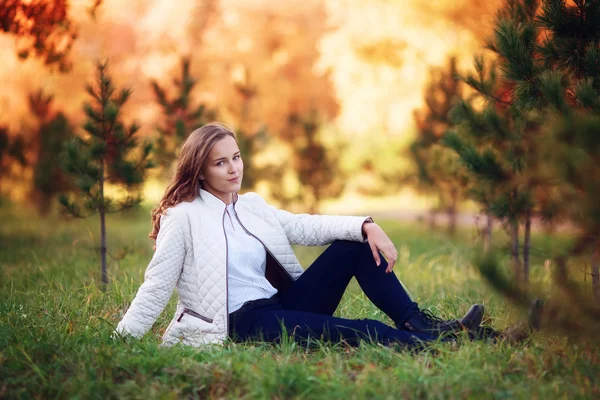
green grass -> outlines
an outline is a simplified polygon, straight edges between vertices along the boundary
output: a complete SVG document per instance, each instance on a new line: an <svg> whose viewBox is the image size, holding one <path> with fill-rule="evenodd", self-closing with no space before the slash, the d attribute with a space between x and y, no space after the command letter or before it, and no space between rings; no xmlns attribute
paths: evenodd
<svg viewBox="0 0 600 400"><path fill-rule="evenodd" d="M95 250L99 230L97 220L66 222L55 218L40 220L28 214L16 216L16 210L5 207L0 213L3 222L0 231L0 398L308 398L599 398L600 365L597 345L542 332L534 336L528 343L512 346L502 343L464 342L457 346L434 344L431 351L417 353L398 351L367 343L355 348L319 343L308 351L285 339L281 344L230 344L202 349L181 347L159 348L160 338L174 310L175 295L148 335L141 340L112 341L110 334L142 282L144 271L152 255L151 243L147 238L149 220L147 211L108 219L109 245L113 254L127 248L126 257L109 264L111 284L104 294L98 289L100 262ZM417 226L384 221L382 225L397 245L401 256L395 270L420 306L432 308L438 315L449 318L464 313L472 302L483 302L486 306L486 323L501 329L523 316L484 283L470 264L473 239L471 231L463 231L455 241ZM390 323L388 318L373 306L353 281L336 314L351 318L374 318ZM541 235L535 237L532 280L543 286L550 278L542 263L565 241ZM319 255L321 248L298 248L297 254L305 267Z"/></svg>

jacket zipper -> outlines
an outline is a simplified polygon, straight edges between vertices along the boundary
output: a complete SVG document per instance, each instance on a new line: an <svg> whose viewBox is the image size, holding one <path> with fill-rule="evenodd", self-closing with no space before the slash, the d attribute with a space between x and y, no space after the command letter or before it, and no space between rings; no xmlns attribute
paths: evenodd
<svg viewBox="0 0 600 400"><path fill-rule="evenodd" d="M184 314L188 314L195 317L200 319L206 322L211 323L213 322L213 319L204 316L188 308L184 308L182 313L180 315L177 320L177 322L180 322Z"/></svg>
<svg viewBox="0 0 600 400"><path fill-rule="evenodd" d="M281 268L288 276L293 282L294 280L290 274L270 251L264 243L264 242L247 230L245 226L243 225L238 216L237 212L235 212L235 214L236 218L246 233L253 237L261 243L265 249L273 258Z"/></svg>
<svg viewBox="0 0 600 400"><path fill-rule="evenodd" d="M228 324L229 309L228 304L228 241L226 232L225 227L225 215L227 211L227 207L225 207L225 210L223 214L222 222L222 226L226 244L226 310L226 315L224 319L225 325L225 333L227 337L229 335Z"/></svg>

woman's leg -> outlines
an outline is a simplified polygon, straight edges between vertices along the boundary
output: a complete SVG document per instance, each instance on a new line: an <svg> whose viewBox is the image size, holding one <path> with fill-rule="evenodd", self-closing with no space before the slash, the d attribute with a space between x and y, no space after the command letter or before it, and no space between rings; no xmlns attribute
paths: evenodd
<svg viewBox="0 0 600 400"><path fill-rule="evenodd" d="M338 306L344 292L352 277L356 278L360 286L366 295L373 303L393 320L396 326L400 326L419 310L417 304L411 300L398 279L394 273L386 274L385 270L387 266L385 259L381 255L381 264L377 267L369 245L365 243L346 241L336 241L328 247L294 283L291 288L279 297L284 310L294 310L327 315L331 316Z"/></svg>
<svg viewBox="0 0 600 400"><path fill-rule="evenodd" d="M290 335L297 343L306 344L309 339L329 341L335 343L344 342L355 347L363 340L371 341L386 345L399 344L408 347L413 347L428 341L439 340L438 335L408 332L392 328L379 321L366 319L358 320L353 320L338 318L327 315L282 309L280 304L263 305L248 309L238 317L231 327L231 335L237 341L255 340L267 342L275 342L280 340L283 335Z"/></svg>

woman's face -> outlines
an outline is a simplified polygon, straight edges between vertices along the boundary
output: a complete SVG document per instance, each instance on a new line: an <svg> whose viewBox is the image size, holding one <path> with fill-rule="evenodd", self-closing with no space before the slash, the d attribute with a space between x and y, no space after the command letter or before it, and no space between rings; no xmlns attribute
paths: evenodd
<svg viewBox="0 0 600 400"><path fill-rule="evenodd" d="M216 142L209 153L206 166L201 177L203 185L203 189L211 193L228 204L232 201L232 193L240 191L243 175L243 162L240 155L240 151L236 142L232 137L228 136Z"/></svg>

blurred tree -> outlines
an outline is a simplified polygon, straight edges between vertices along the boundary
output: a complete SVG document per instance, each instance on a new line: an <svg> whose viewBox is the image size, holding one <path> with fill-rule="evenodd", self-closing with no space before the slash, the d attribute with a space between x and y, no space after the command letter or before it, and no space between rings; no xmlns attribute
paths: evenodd
<svg viewBox="0 0 600 400"><path fill-rule="evenodd" d="M38 123L29 145L35 154L32 164L33 170L33 179L30 197L40 214L45 215L50 211L53 200L57 194L65 192L73 188L72 183L57 162L55 155L59 154L64 143L74 137L73 129L65 115L61 112L55 112L52 108L52 96L45 96L42 90L29 94L29 107L32 114L37 119Z"/></svg>
<svg viewBox="0 0 600 400"><path fill-rule="evenodd" d="M190 57L181 57L181 77L173 79L172 83L176 91L175 96L171 99L167 93L168 89L160 86L156 80L151 81L152 88L157 102L161 106L165 123L158 129L159 135L156 141L156 161L161 170L163 177L170 173L169 169L175 160L181 146L191 132L214 119L214 112L207 109L204 104L194 105L191 94L198 81L190 73Z"/></svg>
<svg viewBox="0 0 600 400"><path fill-rule="evenodd" d="M270 139L267 133L267 129L264 124L256 128L256 123L252 119L251 108L253 101L257 95L257 90L250 77L248 70L244 68L244 72L233 84L238 94L238 98L231 102L228 106L227 111L236 121L236 127L235 132L244 163L244 170L243 187L249 190L253 189L260 180L269 180L272 178L269 166L263 166L259 167L256 163L257 154L267 146Z"/></svg>
<svg viewBox="0 0 600 400"><path fill-rule="evenodd" d="M321 57L318 65L331 73L331 80L334 85L340 109L335 124L347 135L360 133L368 137L370 133L376 130L395 136L405 136L406 128L412 124L411 110L421 107L421 98L414 93L421 93L427 82L427 69L422 66L442 64L449 53L458 55L459 63L478 45L479 38L489 34L491 30L491 22L501 0L407 1L399 0L353 0L350 7L347 0L326 0L330 25L320 41ZM392 168L389 164L380 169L378 164L374 162L375 174L384 174ZM363 144L358 139L355 143L357 147ZM396 176L402 172L400 167Z"/></svg>
<svg viewBox="0 0 600 400"><path fill-rule="evenodd" d="M301 186L300 193L300 198L307 207L310 213L318 212L320 203L326 198L336 197L342 193L344 186L344 179L338 166L339 154L333 149L327 149L318 137L321 125L317 111L313 109L307 116L291 114L289 118L290 133L294 133L293 147L294 151L294 168Z"/></svg>
<svg viewBox="0 0 600 400"><path fill-rule="evenodd" d="M116 213L135 206L142 200L139 191L145 178L146 169L154 167L149 157L153 144L146 142L140 145L136 134L138 127L135 123L127 126L122 122L121 112L131 93L131 89L123 89L117 92L107 71L107 62L97 64L97 80L94 84L87 85L86 89L94 102L84 104L84 109L87 119L83 127L88 134L84 137L78 137L66 143L60 157L62 167L73 176L75 183L81 194L81 198L70 199L65 194L60 197L66 213L76 217L82 218L98 212L100 216L101 238L102 282L104 286L108 283L106 267L106 227L105 218L107 213ZM108 184L118 185L126 189L126 197L116 200L107 196L105 191ZM133 152L138 154L133 158L129 155Z"/></svg>
<svg viewBox="0 0 600 400"><path fill-rule="evenodd" d="M592 281L592 292L598 305L600 300L599 254L600 250L600 203L598 199L600 195L600 143L598 139L600 134L600 114L586 109L574 109L567 112L552 111L548 115L549 124L545 127L549 134L543 153L550 162L546 166L547 174L555 180L555 190L551 199L546 202L546 212L569 222L576 227L575 240L566 253L560 254L556 264L558 281L564 284L567 280L566 261L573 257L578 264L588 264L581 259L583 254L591 255L590 262ZM596 102L600 99L599 92Z"/></svg>
<svg viewBox="0 0 600 400"><path fill-rule="evenodd" d="M449 118L449 113L453 104L462 93L462 84L457 78L456 57L451 57L446 68L432 68L430 72L430 81L425 90L425 105L423 109L413 112L417 127L417 136L409 146L410 156L414 164L416 171L408 178L419 191L429 194L435 194L438 198L438 204L430 210L430 227L435 229L435 214L439 211L445 211L448 215L449 222L448 231L450 235L454 235L456 228L456 220L458 203L465 196L468 180L462 170L457 157L450 149L440 145L440 140L443 136L453 125Z"/></svg>
<svg viewBox="0 0 600 400"><path fill-rule="evenodd" d="M474 97L460 100L452 110L452 118L457 124L456 129L446 134L442 142L456 152L464 164L470 176L472 183L469 197L481 205L484 213L491 215L507 225L511 239L511 255L516 279L528 282L529 241L533 206L531 195L532 188L529 179L532 173L531 169L535 164L535 152L529 151L535 141L535 123L520 115L510 103L510 100L502 99L501 94L510 82L500 83L496 78L495 66L486 69L482 58L476 61L477 76L470 74L465 80L471 87L487 90L478 92ZM522 264L519 254L519 223L524 220L526 225ZM477 108L476 101L485 101L482 109Z"/></svg>
<svg viewBox="0 0 600 400"><path fill-rule="evenodd" d="M0 197L4 196L4 191L3 182L7 179L11 178L13 168L15 163L23 167L27 166L28 162L25 155L25 141L23 135L10 135L7 127L0 126Z"/></svg>
<svg viewBox="0 0 600 400"><path fill-rule="evenodd" d="M3 32L16 36L18 56L24 59L31 55L39 58L48 66L57 66L62 73L71 70L72 63L67 57L78 34L76 26L69 16L69 0L35 0L31 1L19 0L3 0L0 9L0 26ZM89 11L92 16L103 0L90 0L91 4Z"/></svg>
<svg viewBox="0 0 600 400"><path fill-rule="evenodd" d="M499 62L503 75L510 78L514 84L507 88L506 96L519 114L541 121L540 134L534 151L538 152L537 181L544 183L531 193L543 218L567 221L574 225L575 238L566 250L554 249L553 272L558 291L552 294L545 307L546 318L554 331L560 329L570 335L583 335L597 341L600 318L600 276L598 272L600 233L600 208L597 200L600 193L600 67L600 1L575 0L568 2L561 0L509 0L497 23L494 41L489 46L500 54ZM527 306L532 297L536 297L532 290L526 291L510 283L501 273L497 258L490 257L477 261L481 271L495 287L523 306ZM595 300L588 298L581 285L568 275L568 258L574 258L579 264L582 254L591 252L592 290Z"/></svg>
<svg viewBox="0 0 600 400"><path fill-rule="evenodd" d="M244 83L244 76L251 77L250 87L243 88L256 91L248 111L247 120L252 127L243 129L248 133L260 130L260 125L265 125L270 137L291 144L294 140L293 135L288 129L288 115L293 114L306 114L313 108L318 109L322 116L328 120L334 118L338 109L329 73L316 70L316 65L320 56L319 41L327 29L326 6L321 0L304 2L283 2L272 0L253 2L242 0L232 0L222 7L218 22L206 33L206 37L219 38L205 43L204 49L207 53L204 63L213 66L205 73L211 77L206 87L218 100L220 117L235 124L240 120L240 108L230 109L229 104L238 104L240 97L238 82Z"/></svg>
<svg viewBox="0 0 600 400"><path fill-rule="evenodd" d="M499 7L503 4L503 0L458 0L450 2L431 2L425 1L420 4L419 10L424 20L430 23L437 22L441 20L449 22L456 27L461 28L473 33L474 37L483 37L489 34L491 30L490 26Z"/></svg>
<svg viewBox="0 0 600 400"><path fill-rule="evenodd" d="M511 253L516 278L525 283L529 281L531 226L534 215L540 211L533 194L550 190L551 184L541 178L539 167L540 162L538 150L543 141L543 133L539 128L541 120L535 115L522 113L513 98L513 92L518 84L515 77L501 67L499 72L495 62L488 62L482 57L475 57L475 71L462 78L467 85L475 91L473 95L458 102L452 112L452 118L461 125L457 130L446 135L444 142L458 154L474 177L472 197L482 205L485 211L508 224L511 240ZM498 12L495 34L487 43L487 48L493 51L501 64L506 60L505 46L508 40L500 31L507 18L511 18L528 31L527 42L521 51L532 57L531 48L536 42L535 15L538 2L529 0L508 0L507 5ZM519 233L520 223L524 224L523 263L519 255Z"/></svg>
<svg viewBox="0 0 600 400"><path fill-rule="evenodd" d="M600 155L598 144L600 105L600 0L575 0L571 3L559 0L543 0L537 12L535 28L521 25L515 18L508 18L498 27L497 36L504 39L497 47L505 56L502 68L517 81L514 91L514 104L524 113L535 113L552 122L546 126L548 137L545 143L543 160L547 179L552 179L555 185L553 196L543 194L541 201L544 215L565 219L575 224L580 230L580 235L570 252L570 256L576 256L583 252L591 252L592 286L596 300L600 301L600 277L598 252L600 248L600 211L596 204L599 193ZM544 32L543 38L535 43L532 39L536 30ZM539 2L531 1L532 7Z"/></svg>

